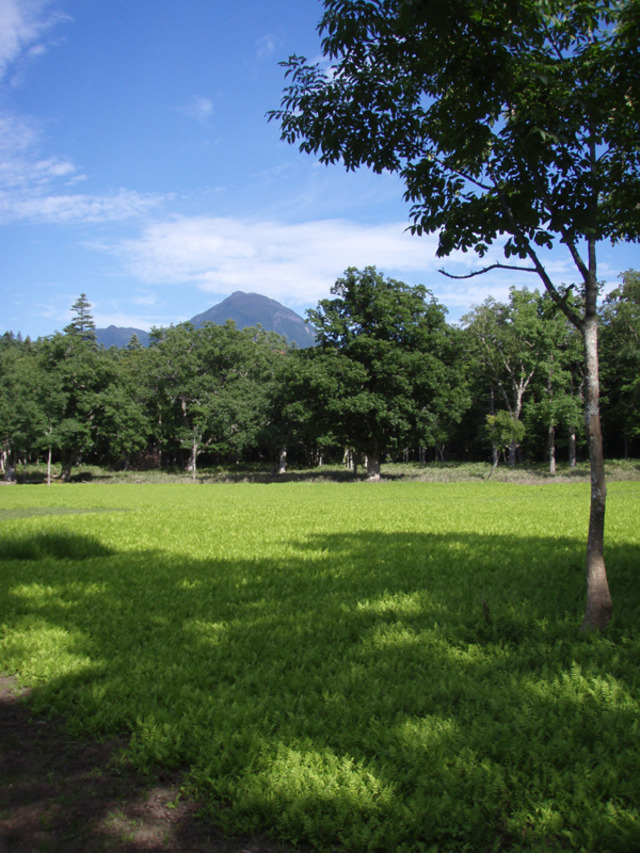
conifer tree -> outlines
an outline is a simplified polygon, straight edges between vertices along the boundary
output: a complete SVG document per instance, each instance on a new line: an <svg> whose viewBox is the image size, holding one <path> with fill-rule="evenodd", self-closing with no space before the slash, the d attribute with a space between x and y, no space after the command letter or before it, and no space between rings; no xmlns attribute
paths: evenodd
<svg viewBox="0 0 640 853"><path fill-rule="evenodd" d="M91 311L92 307L85 294L81 293L79 297L73 304L71 309L73 312L71 323L65 327L64 332L69 335L74 335L91 344L97 345L96 330L95 323Z"/></svg>

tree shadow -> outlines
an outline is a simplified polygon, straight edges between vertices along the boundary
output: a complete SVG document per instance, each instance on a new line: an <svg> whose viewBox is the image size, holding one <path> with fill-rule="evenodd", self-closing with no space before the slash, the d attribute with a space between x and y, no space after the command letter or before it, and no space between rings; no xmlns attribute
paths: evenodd
<svg viewBox="0 0 640 853"><path fill-rule="evenodd" d="M631 675L640 646L633 630L640 606L633 547L613 547L607 553L614 597L621 605L609 632L602 638L578 634L583 597L583 545L574 539L458 534L377 533L363 530L347 535L311 535L289 543L285 558L196 560L155 551L109 551L69 533L64 550L45 538L35 552L52 559L26 556L0 579L0 599L13 605L3 618L8 638L4 655L10 671L39 673L28 707L66 717L68 731L101 736L127 736L127 754L136 767L152 773L181 773L186 790L200 796L207 819L224 828L242 827L325 849L399 849L404 843L423 850L436 843L447 849L531 849L545 841L561 843L564 830L592 840L595 849L631 849L640 839L632 817L637 790L631 782L639 759L636 735L639 684ZM44 642L57 644L61 657L44 676L37 659ZM104 818L104 812L86 819L95 826ZM13 554L24 553L16 538Z"/></svg>
<svg viewBox="0 0 640 853"><path fill-rule="evenodd" d="M232 841L198 817L198 804L180 796L180 774L159 772L153 780L130 767L122 756L127 744L124 736L98 740L70 735L61 719L32 717L29 700L30 692L17 690L14 678L0 677L0 764L2 771L0 790L0 848L13 853L46 853L63 850L67 853L108 853L116 849L121 853L237 853L242 849L265 853L284 853L285 847L250 836Z"/></svg>
<svg viewBox="0 0 640 853"><path fill-rule="evenodd" d="M257 483L262 484L285 483L298 483L302 482L317 483L327 482L344 483L357 482L366 479L366 472L363 468L356 472L348 469L320 468L314 469L305 469L298 471L294 469L289 469L283 474L272 473L271 471L243 470L236 471L226 470L219 474L210 474L205 471L202 475L202 482L231 483Z"/></svg>
<svg viewBox="0 0 640 853"><path fill-rule="evenodd" d="M66 559L74 561L113 556L116 552L93 537L81 535L66 531L45 531L35 533L30 531L22 535L4 536L0 538L0 559L6 560L29 561L38 561L49 558L56 560ZM36 515L62 514L54 510L39 513L27 510L28 516ZM65 514L78 514L83 511L73 511ZM22 517L18 515L13 517Z"/></svg>

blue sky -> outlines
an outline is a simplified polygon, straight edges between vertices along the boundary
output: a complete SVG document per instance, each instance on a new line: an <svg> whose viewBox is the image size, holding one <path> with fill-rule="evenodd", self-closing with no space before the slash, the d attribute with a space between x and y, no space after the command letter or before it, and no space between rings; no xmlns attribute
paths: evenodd
<svg viewBox="0 0 640 853"><path fill-rule="evenodd" d="M271 296L302 314L324 297L347 266L375 265L387 275L426 285L449 310L452 321L490 294L504 299L510 285L538 287L532 275L504 272L456 282L438 274L443 262L435 257L436 237L413 237L406 232L409 211L396 178L323 166L280 141L278 127L266 121L265 112L278 106L285 78L278 62L293 53L320 58L320 43L316 28L323 7L317 0L23 0L0 0L0 328L38 337L62 328L69 321L71 304L82 291L89 297L97 325L131 326L144 329L190 318L239 289ZM622 270L640 267L638 246L601 247L599 277L614 287ZM558 283L575 281L575 274L566 256L550 255L547 266ZM453 256L445 266L458 274L477 267L475 257Z"/></svg>

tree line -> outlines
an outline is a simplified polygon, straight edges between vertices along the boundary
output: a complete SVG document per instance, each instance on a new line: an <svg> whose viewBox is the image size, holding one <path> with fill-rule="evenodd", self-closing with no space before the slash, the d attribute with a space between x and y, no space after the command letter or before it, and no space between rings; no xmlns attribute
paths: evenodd
<svg viewBox="0 0 640 853"><path fill-rule="evenodd" d="M196 476L198 466L260 461L282 471L285 458L306 465L330 461L363 462L371 479L378 479L383 461L490 460L495 464L547 460L552 474L560 457L573 466L585 448L584 409L584 357L580 335L546 293L512 288L505 302L489 298L469 311L457 326L447 322L447 311L424 286L408 286L371 268L349 268L307 318L316 335L316 347L298 350L279 335L259 327L238 329L233 322L196 328L187 323L152 330L150 346L144 349L134 337L125 349L99 348L89 302L84 294L74 303L72 321L63 331L32 341L7 332L0 339L0 460L5 477L20 463L43 461L61 480L69 480L79 460L116 468L182 467ZM640 449L640 272L629 270L622 277L621 285L604 298L599 314L605 448L609 457L634 456ZM567 297L578 303L581 293L573 291Z"/></svg>

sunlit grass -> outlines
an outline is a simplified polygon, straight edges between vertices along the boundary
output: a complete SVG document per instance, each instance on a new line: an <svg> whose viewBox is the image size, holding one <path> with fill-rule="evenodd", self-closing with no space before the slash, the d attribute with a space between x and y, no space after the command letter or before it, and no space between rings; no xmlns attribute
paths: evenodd
<svg viewBox="0 0 640 853"><path fill-rule="evenodd" d="M185 771L185 784L228 831L259 830L326 850L536 850L540 849L635 850L640 846L640 715L638 553L640 483L611 483L607 514L607 563L616 610L605 636L584 636L578 631L584 603L584 558L589 496L587 484L548 484L387 482L244 485L79 485L63 488L13 486L0 492L3 561L0 576L0 667L33 686L36 709L64 714L74 729L96 735L127 732L130 760L153 771L159 765Z"/></svg>

